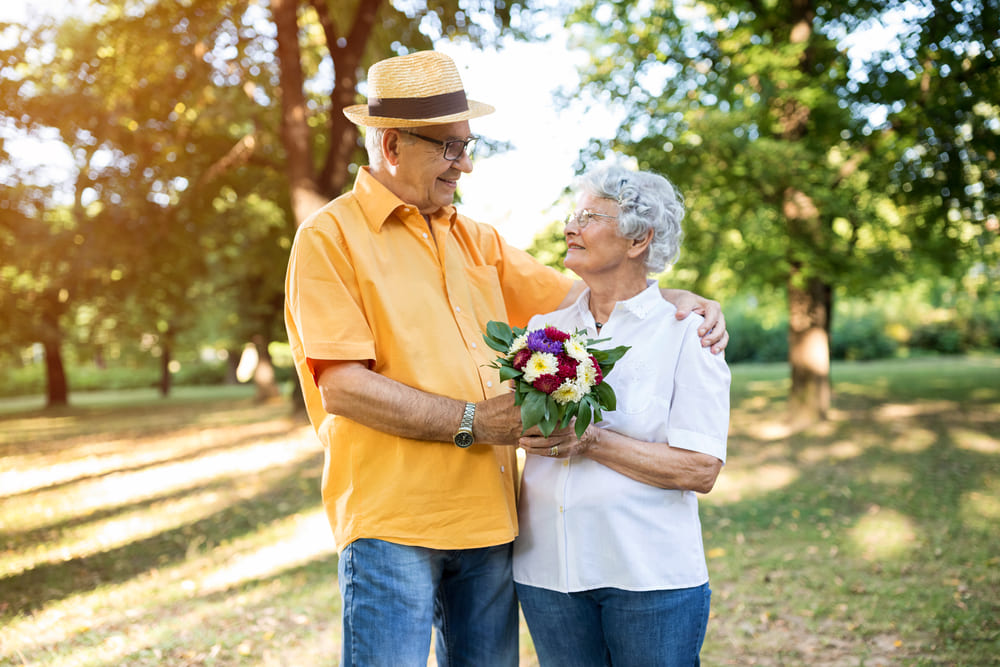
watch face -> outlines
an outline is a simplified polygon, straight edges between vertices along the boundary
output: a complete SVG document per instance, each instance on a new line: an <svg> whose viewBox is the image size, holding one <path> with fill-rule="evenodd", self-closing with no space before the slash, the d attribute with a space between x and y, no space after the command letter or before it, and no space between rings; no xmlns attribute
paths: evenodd
<svg viewBox="0 0 1000 667"><path fill-rule="evenodd" d="M467 448L473 444L473 434L463 431L457 433L454 437L454 441L457 446L463 448Z"/></svg>

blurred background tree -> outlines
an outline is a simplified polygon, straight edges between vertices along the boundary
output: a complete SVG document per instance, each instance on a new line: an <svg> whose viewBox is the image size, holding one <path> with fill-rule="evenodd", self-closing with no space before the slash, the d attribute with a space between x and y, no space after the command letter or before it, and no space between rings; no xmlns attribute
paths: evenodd
<svg viewBox="0 0 1000 667"><path fill-rule="evenodd" d="M223 335L209 342L237 351L244 341L254 341L261 361L257 374L260 396L274 395L275 388L268 350L271 341L283 339L283 281L287 255L297 222L346 188L361 159L359 134L339 110L357 101L357 80L372 62L391 55L434 46L420 26L483 43L499 36L523 5L495 0L434 0L419 8L377 0L211 0L195 3L95 0L75 4L66 17L37 16L26 25L0 25L0 95L5 135L55 136L69 148L75 169L73 181L54 188L17 169L17 161L0 142L0 157L16 170L5 178L12 191L0 206L3 245L1 313L17 325L0 334L7 349L42 340L48 369L48 405L66 404L68 389L61 353L67 331L82 332L81 319L106 324L100 333L116 347L147 332L156 340L149 348L162 361L161 390L168 393L175 344L194 328ZM93 346L102 340L93 326L85 329Z"/></svg>
<svg viewBox="0 0 1000 667"><path fill-rule="evenodd" d="M794 421L822 420L830 405L830 352L834 293L860 295L930 274L958 276L977 263L996 278L998 253L996 212L1000 194L996 155L1000 138L1000 71L997 67L1000 27L996 1L858 2L741 0L679 4L663 0L592 1L581 4L568 22L591 55L583 87L603 102L621 108L624 119L614 140L591 145L590 159L613 152L634 157L640 167L668 175L689 198L681 272L703 294L721 294L730 286L763 294L783 287L787 295L788 352L792 379L789 402ZM867 60L852 59L841 43L877 23L896 27L896 38L871 47Z"/></svg>
<svg viewBox="0 0 1000 667"><path fill-rule="evenodd" d="M894 353L907 339L945 352L996 345L997 216L998 48L997 0L838 3L820 0L712 2L622 1L388 0L79 0L59 16L35 16L25 24L0 25L0 229L0 359L17 367L32 344L45 352L48 404L64 404L68 396L67 367L128 365L144 371L155 357L156 376L133 373L168 393L173 375L197 361L202 348L230 351L225 377L248 342L257 349L259 396L276 393L271 343L284 340L282 305L286 257L298 223L314 209L345 190L364 161L360 136L339 110L360 100L358 85L372 61L433 46L438 39L466 39L480 46L498 46L504 37L540 39L534 30L544 16L562 15L577 47L590 54L581 91L618 110L624 120L614 141L593 143L579 165L613 152L672 178L688 196L687 240L670 282L728 301L726 310L735 329L730 359L761 360L789 355L793 414L804 421L823 417L830 401L829 354L855 358ZM26 169L10 139L21 135L65 144L73 166L65 183ZM895 334L888 319L908 299L874 296L906 288L944 314L919 331ZM545 261L559 265L564 249L559 228L540 233L533 250ZM860 60L846 49L879 24L896 28ZM839 330L832 317L836 297L866 296L872 308L854 308ZM936 276L963 281L959 287L940 287Z"/></svg>

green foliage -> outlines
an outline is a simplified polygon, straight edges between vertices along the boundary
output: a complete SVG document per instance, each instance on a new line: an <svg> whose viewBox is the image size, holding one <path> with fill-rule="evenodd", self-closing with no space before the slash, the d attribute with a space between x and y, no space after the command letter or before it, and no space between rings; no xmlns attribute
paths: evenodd
<svg viewBox="0 0 1000 667"><path fill-rule="evenodd" d="M147 364L136 366L114 366L99 368L91 364L69 366L67 373L70 385L74 391L104 391L147 388L156 386L160 379L161 372L158 361L151 358ZM38 395L45 393L45 367L39 363L26 366L3 369L0 373L0 396L6 397ZM180 386L202 386L221 385L227 382L227 365L223 362L209 362L198 361L182 364L173 375L173 384Z"/></svg>
<svg viewBox="0 0 1000 667"><path fill-rule="evenodd" d="M838 298L835 303L831 347L831 359L863 361L924 354L954 354L1000 350L1000 294L980 297L962 290L959 283L944 280L915 284L905 289L870 294L865 298ZM787 358L787 317L782 311L782 304L763 301L755 298L739 297L725 303L726 321L731 337L725 356L730 363L751 362L777 362Z"/></svg>
<svg viewBox="0 0 1000 667"><path fill-rule="evenodd" d="M1000 142L1000 14L994 1L982 3L930 0L926 3L812 0L790 3L762 3L751 0L682 4L666 0L591 0L581 3L568 21L578 44L590 53L579 95L618 109L624 118L612 141L593 141L579 162L589 165L605 157L628 157L641 169L662 173L676 183L686 199L685 239L677 275L702 294L792 289L800 310L791 334L794 344L802 343L806 329L820 330L833 321L833 354L860 359L892 353L895 344L877 321L839 322L828 317L825 293L863 295L890 290L927 276L962 276L977 266L996 283L1000 256L1000 172L996 168ZM761 328L738 313L731 321L733 358L767 358L781 344L771 328ZM871 43L862 31L881 24L898 26L898 36L880 39L885 51L867 59L851 57L845 37ZM802 391L814 415L821 414L819 394ZM800 382L812 372L792 350ZM962 350L958 341L943 335L934 345Z"/></svg>

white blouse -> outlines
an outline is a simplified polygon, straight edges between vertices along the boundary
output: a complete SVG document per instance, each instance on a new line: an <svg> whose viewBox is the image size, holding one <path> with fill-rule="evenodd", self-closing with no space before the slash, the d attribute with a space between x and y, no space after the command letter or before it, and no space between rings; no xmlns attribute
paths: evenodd
<svg viewBox="0 0 1000 667"><path fill-rule="evenodd" d="M520 534L514 544L514 581L566 593L606 587L637 591L688 588L708 582L696 492L661 489L632 479L583 456L562 459L528 455L524 470L519 505ZM675 320L676 307L662 299L658 287L654 283L632 299L618 303L598 337L589 306L589 289L569 308L531 318L529 328L551 325L568 332L586 328L593 338L612 338L596 347L632 346L605 379L616 392L617 410L604 413L600 426L641 440L709 454L725 462L729 417L730 373L722 355L701 346L697 330L704 319L694 313L681 321Z"/></svg>

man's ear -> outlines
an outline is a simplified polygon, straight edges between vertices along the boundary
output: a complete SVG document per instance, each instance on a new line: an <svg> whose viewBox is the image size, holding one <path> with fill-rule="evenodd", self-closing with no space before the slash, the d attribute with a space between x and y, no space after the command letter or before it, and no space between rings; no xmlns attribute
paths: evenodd
<svg viewBox="0 0 1000 667"><path fill-rule="evenodd" d="M399 130L389 129L382 133L380 149L381 148L383 157L387 163L393 166L397 166L399 162L399 149L401 141Z"/></svg>
<svg viewBox="0 0 1000 667"><path fill-rule="evenodd" d="M642 239L633 239L630 246L627 251L627 255L631 258L636 258L642 256L647 250L653 239L654 231L650 228Z"/></svg>

